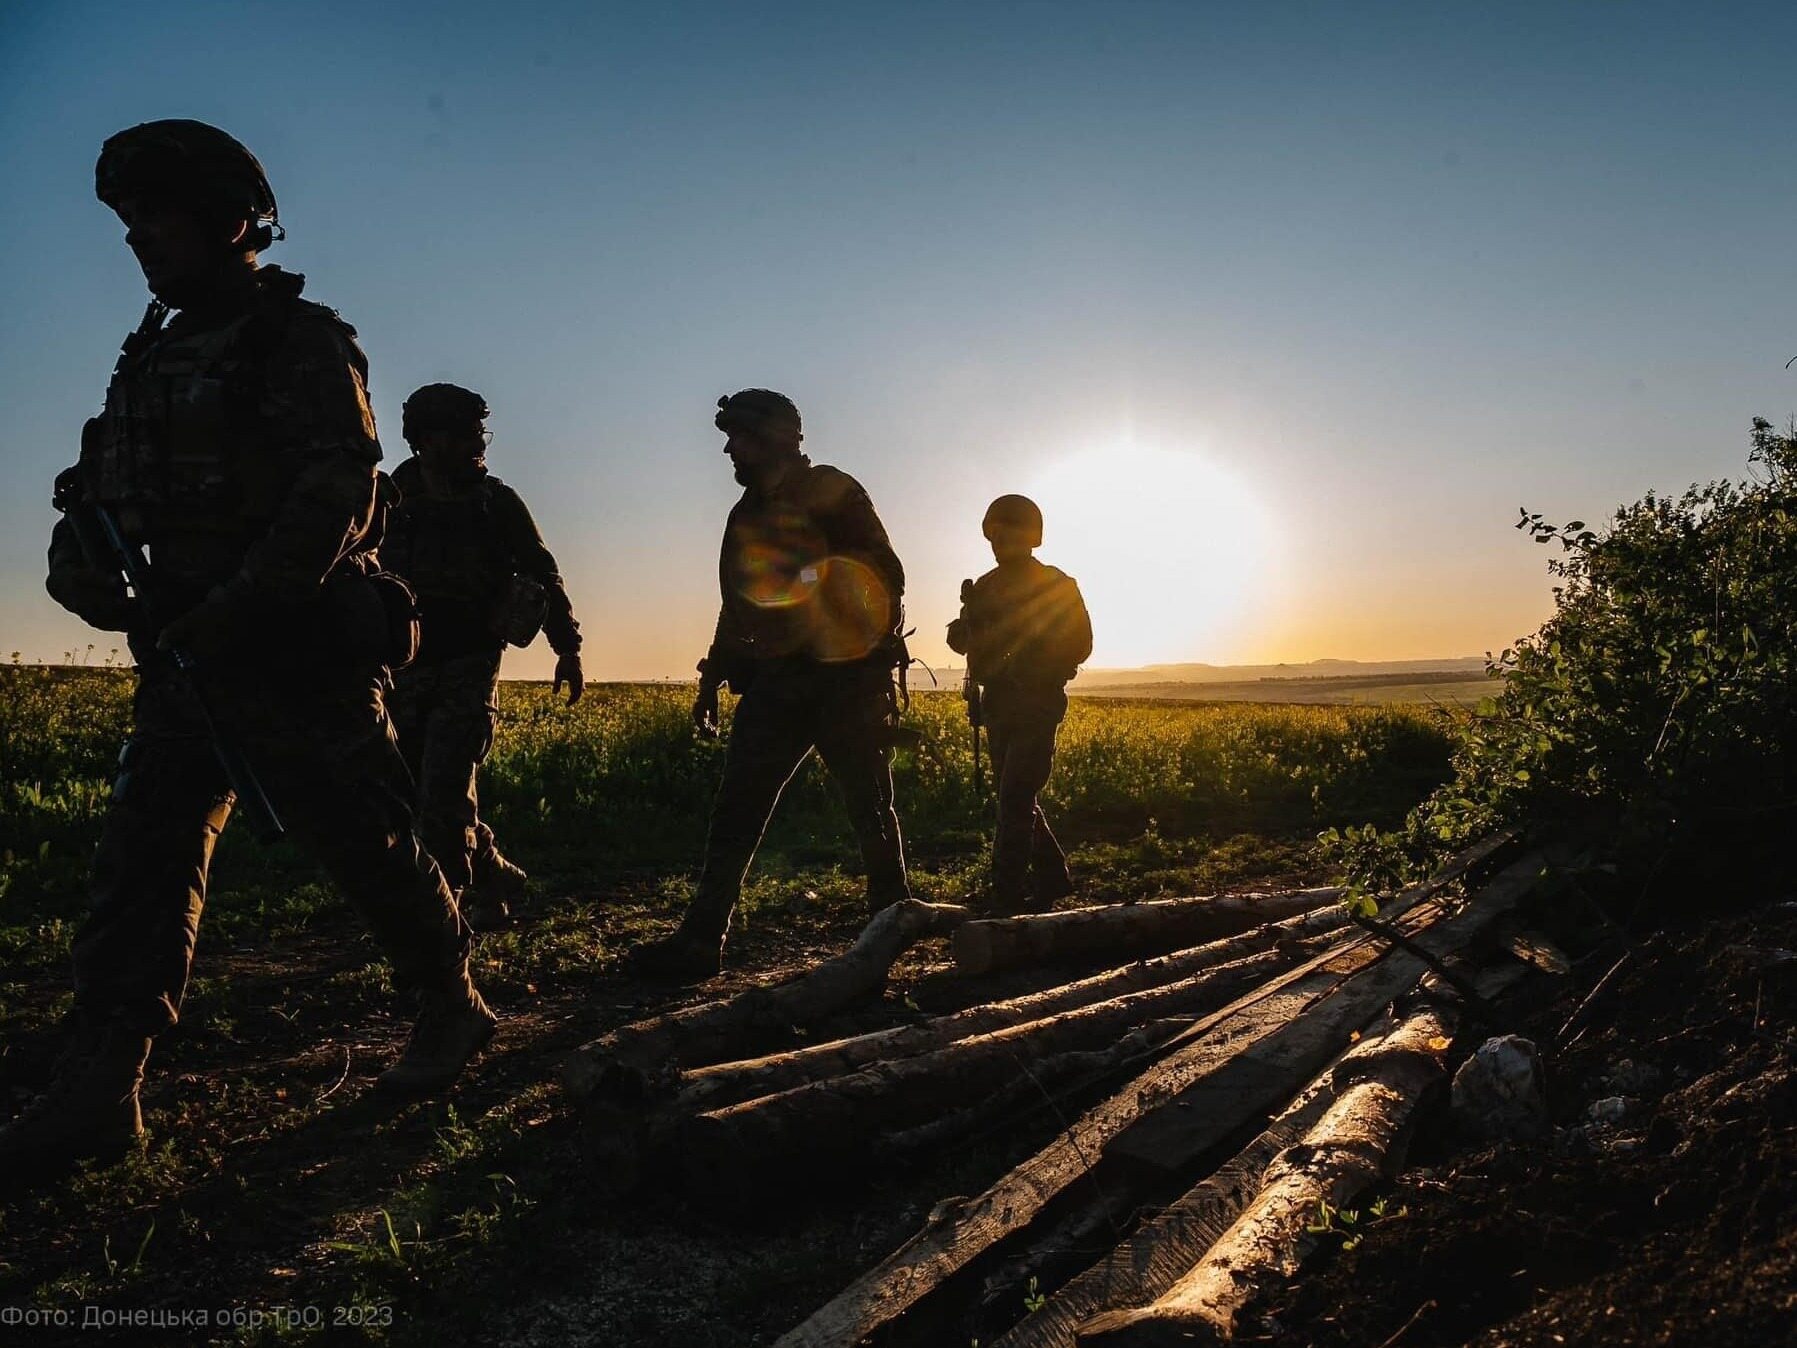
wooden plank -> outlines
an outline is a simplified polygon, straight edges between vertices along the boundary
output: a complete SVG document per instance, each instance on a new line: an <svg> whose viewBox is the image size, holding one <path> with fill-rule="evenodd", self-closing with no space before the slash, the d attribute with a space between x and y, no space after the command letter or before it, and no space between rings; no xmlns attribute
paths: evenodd
<svg viewBox="0 0 1797 1348"><path fill-rule="evenodd" d="M1348 921L1344 909L1331 906L1172 954L1136 962L1027 995L978 1005L928 1020L751 1059L699 1067L685 1072L670 1110L684 1114L699 1113L858 1070L875 1063L917 1056L966 1039L1173 982L1253 954L1341 928Z"/></svg>
<svg viewBox="0 0 1797 1348"><path fill-rule="evenodd" d="M576 1104L592 1098L627 1101L671 1092L680 1068L719 1061L765 1047L769 1038L825 1017L881 989L896 958L919 940L948 933L971 916L967 908L903 900L882 910L868 924L849 951L824 961L801 977L780 984L751 988L729 999L689 1007L628 1025L573 1051L563 1064L563 1085Z"/></svg>
<svg viewBox="0 0 1797 1348"><path fill-rule="evenodd" d="M958 929L951 943L957 970L976 976L997 970L1074 960L1119 959L1167 952L1308 912L1339 900L1345 891L1332 887L1275 893L1171 899L1108 905L969 922Z"/></svg>
<svg viewBox="0 0 1797 1348"><path fill-rule="evenodd" d="M1318 1241L1307 1229L1324 1202L1339 1208L1385 1173L1402 1153L1411 1115L1427 1091L1442 1080L1444 1058L1455 1030L1455 1012L1430 1006L1414 1013L1369 1050L1345 1056L1331 1074L1336 1097L1300 1142L1280 1152L1270 1164L1254 1198L1226 1232L1169 1285L1147 1302L1106 1310L1076 1328L1074 1343L1083 1348L1150 1348L1194 1342L1219 1343L1233 1337L1238 1317L1253 1301L1286 1278Z"/></svg>
<svg viewBox="0 0 1797 1348"><path fill-rule="evenodd" d="M1341 955L1325 954L1194 1025L1183 1047L1147 1069L1115 1095L1095 1106L1030 1159L974 1199L939 1210L917 1235L780 1340L775 1348L847 1348L909 1310L992 1245L1027 1226L1049 1201L1086 1173L1116 1140L1163 1114L1178 1115L1176 1127L1149 1135L1134 1154L1154 1165L1175 1153L1187 1156L1226 1139L1246 1122L1288 1100L1334 1052L1318 1050L1345 1039L1424 970L1420 960L1401 954L1386 955L1350 981L1378 991L1333 999L1328 1032L1320 1031L1307 1010L1334 993L1344 980L1323 967ZM1463 913L1440 924L1470 939L1522 895L1540 872L1539 860L1530 856L1506 869ZM1204 1083L1261 1046L1209 1108L1194 1107ZM1432 930L1434 954L1453 948L1454 940ZM1401 963L1404 970L1394 975L1387 966Z"/></svg>

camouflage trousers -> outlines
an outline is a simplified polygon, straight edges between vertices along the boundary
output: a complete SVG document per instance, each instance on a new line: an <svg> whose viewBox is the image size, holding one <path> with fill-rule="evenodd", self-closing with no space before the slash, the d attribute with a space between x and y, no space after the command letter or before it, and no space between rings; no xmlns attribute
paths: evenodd
<svg viewBox="0 0 1797 1348"><path fill-rule="evenodd" d="M864 864L868 903L874 910L910 896L899 824L893 805L890 719L894 701L889 670L858 666L817 666L794 678L752 685L739 701L732 722L723 779L711 815L704 866L695 895L681 925L684 935L710 940L726 934L745 876L785 785L815 748L845 800Z"/></svg>
<svg viewBox="0 0 1797 1348"><path fill-rule="evenodd" d="M378 680L370 679L271 691L267 686L208 687L213 712L248 757L291 837L307 849L358 908L402 985L425 990L454 987L464 976L470 939L443 878L413 834L409 781L383 708ZM118 1017L151 1036L176 1022L191 967L214 848L235 800L190 698L166 676L140 673L132 725L92 868L90 912L74 940L76 1009L100 1018Z"/></svg>
<svg viewBox="0 0 1797 1348"><path fill-rule="evenodd" d="M413 666L396 674L389 704L401 750L414 777L420 837L445 874L451 888L459 893L471 883L482 858L497 852L492 831L478 817L478 770L492 749L496 722L496 694L501 652L494 649Z"/></svg>
<svg viewBox="0 0 1797 1348"><path fill-rule="evenodd" d="M1066 858L1051 830L1037 798L1050 777L1060 716L1047 713L995 714L988 708L987 730L997 794L997 825L993 853L991 884L993 898L999 905L1014 904L1029 896L1047 903L1074 890Z"/></svg>

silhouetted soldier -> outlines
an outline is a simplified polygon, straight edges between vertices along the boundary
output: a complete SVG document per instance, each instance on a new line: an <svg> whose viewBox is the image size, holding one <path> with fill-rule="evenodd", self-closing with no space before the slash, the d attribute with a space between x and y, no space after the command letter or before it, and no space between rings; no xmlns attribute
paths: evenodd
<svg viewBox="0 0 1797 1348"><path fill-rule="evenodd" d="M1041 510L1026 497L1008 494L992 502L981 525L998 565L964 589L962 612L948 627L948 645L967 657L970 674L981 690L981 712L988 734L997 789L998 811L989 903L998 912L1046 908L1073 890L1066 860L1036 799L1051 774L1057 729L1068 708L1065 685L1092 651L1092 630L1085 605L1074 579L1033 557L1043 538Z"/></svg>
<svg viewBox="0 0 1797 1348"><path fill-rule="evenodd" d="M904 573L868 496L854 478L803 455L800 414L788 397L763 389L748 389L720 399L715 421L745 492L729 514L720 557L721 608L711 649L699 666L700 684L692 715L701 734L717 735L719 687L727 683L738 695L722 783L713 810L703 870L696 893L675 934L632 951L635 971L656 977L691 978L715 975L744 875L784 786L815 747L844 795L865 864L870 911L909 897L900 831L894 810L890 755L898 712L893 669L904 660L900 630Z"/></svg>
<svg viewBox="0 0 1797 1348"><path fill-rule="evenodd" d="M492 831L478 815L477 772L493 746L499 666L505 645L527 646L541 629L557 655L552 689L567 687L570 706L584 691L579 629L558 568L521 496L486 470L488 406L479 394L451 384L431 384L416 390L404 403L402 432L414 455L392 473L401 498L389 515L380 561L413 585L420 609L421 637L417 661L395 675L391 709L399 741L416 780L420 835L458 896L462 913L476 929L500 924L523 893L526 873L498 852Z"/></svg>
<svg viewBox="0 0 1797 1348"><path fill-rule="evenodd" d="M407 776L382 705L383 664L409 654L411 611L401 589L378 581L367 553L380 451L365 391L365 362L350 328L329 309L300 298L303 277L257 266L257 253L279 236L275 199L259 163L240 143L210 125L181 120L144 123L108 140L97 163L97 196L117 212L155 298L117 363L102 413L84 426L79 463L58 480L58 499L70 512L51 535L48 590L92 626L127 633L138 668L133 723L92 869L91 912L74 940L75 997L69 1043L49 1091L0 1133L0 1178L50 1174L78 1158L118 1155L142 1135L138 1090L153 1038L176 1022L190 968L214 845L235 803L222 753L208 736L207 711L249 759L281 817L361 910L400 983L417 991L421 1011L403 1057L379 1079L390 1091L419 1094L447 1086L492 1034L495 1020L468 978L469 936L441 874L414 837ZM88 523L110 519L129 543L147 545L155 611L126 591L117 569L95 556ZM191 683L176 662L198 667Z"/></svg>

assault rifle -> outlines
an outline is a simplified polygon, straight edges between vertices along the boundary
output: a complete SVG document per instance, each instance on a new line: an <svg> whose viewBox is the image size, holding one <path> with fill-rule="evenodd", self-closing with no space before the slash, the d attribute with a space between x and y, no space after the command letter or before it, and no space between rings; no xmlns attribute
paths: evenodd
<svg viewBox="0 0 1797 1348"><path fill-rule="evenodd" d="M981 770L981 738L980 733L983 722L980 687L974 677L969 656L967 669L964 674L962 693L967 705L967 713L972 735L973 771L973 783L977 792L983 792L984 786ZM960 597L964 612L972 597L974 581L970 578L963 580L960 590Z"/></svg>
<svg viewBox="0 0 1797 1348"><path fill-rule="evenodd" d="M122 577L152 632L158 627L160 613L155 601L148 560L141 546L128 541L109 507L74 500L75 483L58 480L55 507L67 517L90 564L102 572ZM197 665L190 653L180 648L169 648L163 651L199 712L212 748L259 841L272 844L284 835L284 827L253 768L233 739L218 725L205 698Z"/></svg>

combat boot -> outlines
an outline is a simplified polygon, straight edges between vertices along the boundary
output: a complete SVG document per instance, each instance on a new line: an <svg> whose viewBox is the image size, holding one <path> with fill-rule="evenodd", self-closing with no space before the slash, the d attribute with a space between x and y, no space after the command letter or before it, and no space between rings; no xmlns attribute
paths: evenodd
<svg viewBox="0 0 1797 1348"><path fill-rule="evenodd" d="M459 905L464 919L477 931L496 930L508 924L525 893L528 880L528 873L490 846L473 858L474 881L460 894Z"/></svg>
<svg viewBox="0 0 1797 1348"><path fill-rule="evenodd" d="M644 942L632 948L625 957L626 969L631 975L648 980L681 983L697 983L716 976L722 971L723 937L707 938L694 935L683 928L668 936Z"/></svg>
<svg viewBox="0 0 1797 1348"><path fill-rule="evenodd" d="M113 1020L79 1026L72 1042L57 1063L50 1087L10 1123L0 1128L0 1188L26 1187L58 1178L82 1160L111 1163L142 1144L144 1134L139 1095L152 1039Z"/></svg>
<svg viewBox="0 0 1797 1348"><path fill-rule="evenodd" d="M459 985L445 990L426 991L419 995L419 1014L401 1057L375 1080L377 1089L389 1095L406 1097L432 1095L452 1085L475 1054L488 1043L496 1029L497 1018L464 974Z"/></svg>

